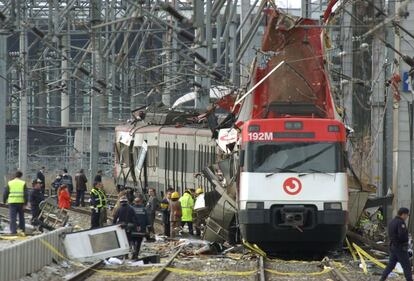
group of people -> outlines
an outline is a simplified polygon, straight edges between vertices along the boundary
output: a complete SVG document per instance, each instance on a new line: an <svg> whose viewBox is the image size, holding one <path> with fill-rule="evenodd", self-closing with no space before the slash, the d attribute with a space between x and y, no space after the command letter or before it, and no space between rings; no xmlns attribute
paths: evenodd
<svg viewBox="0 0 414 281"><path fill-rule="evenodd" d="M203 193L203 188L198 188L197 190L193 189L187 189L181 197L179 193L171 188L168 188L166 192L165 198L161 201L160 206L161 211L163 216L164 235L174 238L184 227L186 225L188 226L188 230L190 235L194 235L201 236L201 221L195 215L194 209L195 201L198 196ZM194 234L194 225L196 231Z"/></svg>
<svg viewBox="0 0 414 281"><path fill-rule="evenodd" d="M13 179L9 181L4 190L3 197L3 202L9 204L10 228L11 234L16 234L18 227L21 231L25 232L24 207L30 203L30 207L32 216L32 223L36 223L36 219L40 214L40 203L45 200L45 192L46 188L45 181L45 167L42 167L37 173L35 178L32 182L32 189L28 188L25 181L22 179L23 175L21 171L16 172ZM95 177L90 199L91 206L92 210L91 223L92 228L103 226L107 219L106 215L107 203L107 197L102 185L102 172L100 169ZM65 167L52 183L57 199L59 209L68 209L72 206L71 197L74 188L72 177ZM82 168L75 176L76 199L75 206L85 206L84 197L87 186L86 187L87 179ZM19 224L17 228L17 216L19 219Z"/></svg>
<svg viewBox="0 0 414 281"><path fill-rule="evenodd" d="M129 242L133 250L133 258L137 257L144 236L148 239L151 233L155 233L154 226L157 211L161 211L162 215L162 220L164 228L164 235L174 238L182 229L187 223L189 232L193 236L194 208L195 198L204 192L200 187L196 190L192 189L187 189L181 197L178 192L171 188L168 188L164 198L160 202L157 197L155 189L151 188L148 191L148 197L145 204L145 200L143 194L136 194L130 205L127 195L127 191L121 191L118 196L119 198L113 210L113 224L120 224L125 228ZM201 224L196 221L195 227L196 231L195 235L201 235Z"/></svg>
<svg viewBox="0 0 414 281"><path fill-rule="evenodd" d="M130 205L127 197L121 194L121 195L118 201L118 205L114 208L113 224L121 224L125 229L127 234L128 240L132 248L132 259L138 258L138 256L143 238L147 236L147 228L151 225L150 221L150 217L146 207L144 204L144 199L142 195L138 194L135 198L132 205Z"/></svg>
<svg viewBox="0 0 414 281"><path fill-rule="evenodd" d="M52 183L52 187L56 195L60 194L59 187L65 186L70 196L75 190L76 194L75 206L80 206L85 207L85 193L87 190L87 186L88 180L83 169L81 169L76 173L75 178L75 184L73 183L73 179L66 168L64 168L61 173L58 174L55 179ZM93 182L93 187L97 182L102 183L102 170L98 170ZM38 177L39 179L39 172Z"/></svg>
<svg viewBox="0 0 414 281"><path fill-rule="evenodd" d="M159 209L163 216L164 234L173 238L187 223L189 232L193 236L194 204L196 197L203 193L202 189L187 189L182 196L172 188L168 188L164 199L160 202L157 197L155 189L151 188L149 192L149 197L145 206L143 194L137 194L131 206L124 190L119 193L119 199L113 211L113 224L120 224L124 227L133 250L133 258L137 258L143 238L147 236L147 230L154 232L154 224L156 213ZM14 178L8 182L3 194L3 202L9 204L10 224L10 230L12 234L17 234L17 215L19 219L19 227L24 233L25 229L24 208L30 199L32 216L36 217L40 214L39 203L44 200L44 181L43 168L32 183L33 187L30 193L23 178L22 172L17 171ZM408 251L409 236L406 222L410 211L406 208L400 208L396 216L389 224L388 231L390 242L390 260L380 279L385 280L398 261L402 266L406 280L413 280ZM107 196L103 188L101 171L95 178L93 187L90 193L90 206L92 211L91 220L91 228L103 227L107 219ZM61 182L58 193L59 199L59 208L70 208L70 182ZM77 189L80 183L86 189L86 177L81 170L77 175ZM195 218L196 235L201 235L201 221ZM63 169L64 175L68 175L67 170ZM77 195L77 206L80 203Z"/></svg>

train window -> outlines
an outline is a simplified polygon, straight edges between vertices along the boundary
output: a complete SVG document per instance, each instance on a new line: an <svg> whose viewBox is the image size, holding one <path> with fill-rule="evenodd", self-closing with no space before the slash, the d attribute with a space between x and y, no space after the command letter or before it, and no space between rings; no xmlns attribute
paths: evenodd
<svg viewBox="0 0 414 281"><path fill-rule="evenodd" d="M174 161L174 173L173 177L175 182L175 186L178 187L178 173L179 169L178 165L179 161L179 154L178 143L174 142L174 150L175 154Z"/></svg>
<svg viewBox="0 0 414 281"><path fill-rule="evenodd" d="M181 146L181 154L180 152L181 158L180 164L181 176L181 181L180 185L183 186L185 186L184 181L184 153L185 153L184 148L184 143L182 143Z"/></svg>
<svg viewBox="0 0 414 281"><path fill-rule="evenodd" d="M129 167L130 165L130 154L129 147L124 145L121 145L121 152L120 163L121 165Z"/></svg>
<svg viewBox="0 0 414 281"><path fill-rule="evenodd" d="M174 142L173 141L172 157L172 163L171 167L172 173L172 177L173 185L174 189L176 189L175 172L175 164L176 158L175 160L176 155L175 146L176 148L176 143Z"/></svg>
<svg viewBox="0 0 414 281"><path fill-rule="evenodd" d="M157 167L158 151L158 147L154 146L150 146L148 147L147 156L147 166L152 168Z"/></svg>
<svg viewBox="0 0 414 281"><path fill-rule="evenodd" d="M169 150L169 142L166 141L165 144L165 185L169 187L170 186L169 177L169 163L170 159Z"/></svg>
<svg viewBox="0 0 414 281"><path fill-rule="evenodd" d="M201 161L202 156L201 158L202 150L202 145L199 145L198 148L198 164L197 171L198 173L201 169L201 164L202 166Z"/></svg>
<svg viewBox="0 0 414 281"><path fill-rule="evenodd" d="M187 171L188 173L187 167L187 163L189 159L188 160L187 149L187 144L184 144L184 163L183 163L185 175L184 173L184 183L186 187L187 185Z"/></svg>
<svg viewBox="0 0 414 281"><path fill-rule="evenodd" d="M204 157L204 163L203 168L204 168L208 165L209 159L209 146L207 145L205 145L205 149L204 152L205 150Z"/></svg>

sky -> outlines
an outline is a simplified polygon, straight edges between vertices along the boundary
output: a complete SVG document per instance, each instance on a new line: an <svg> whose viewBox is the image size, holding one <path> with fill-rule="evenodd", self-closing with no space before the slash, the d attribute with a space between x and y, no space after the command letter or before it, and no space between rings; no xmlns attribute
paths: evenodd
<svg viewBox="0 0 414 281"><path fill-rule="evenodd" d="M301 0L277 0L275 1L278 7L285 8L300 8L301 4Z"/></svg>

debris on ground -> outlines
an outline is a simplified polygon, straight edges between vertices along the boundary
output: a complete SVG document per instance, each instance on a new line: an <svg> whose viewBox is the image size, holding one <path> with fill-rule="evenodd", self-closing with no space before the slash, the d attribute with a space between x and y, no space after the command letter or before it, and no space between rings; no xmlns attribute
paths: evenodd
<svg viewBox="0 0 414 281"><path fill-rule="evenodd" d="M109 226L93 229L78 232L74 232L66 234L63 241L67 254L70 259L76 260L82 262L91 262L117 256L125 255L129 253L130 248L127 236L125 230L119 225L113 225Z"/></svg>
<svg viewBox="0 0 414 281"><path fill-rule="evenodd" d="M125 262L115 257L110 257L112 258L109 258L105 260L104 261L105 265L120 265L124 263Z"/></svg>
<svg viewBox="0 0 414 281"><path fill-rule="evenodd" d="M364 237L369 239L373 241L385 241L386 237L386 228L383 217L381 209L382 208L376 207L370 208L364 210L357 225L357 231Z"/></svg>

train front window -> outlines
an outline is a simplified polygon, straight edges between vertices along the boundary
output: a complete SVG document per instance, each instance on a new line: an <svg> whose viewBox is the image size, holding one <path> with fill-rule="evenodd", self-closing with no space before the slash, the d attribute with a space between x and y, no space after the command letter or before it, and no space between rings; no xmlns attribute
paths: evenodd
<svg viewBox="0 0 414 281"><path fill-rule="evenodd" d="M277 172L287 172L312 173L318 171L326 173L332 173L345 172L343 155L342 144L335 142L268 142L266 143L248 143L246 149L247 151L245 160L246 166L248 172L270 173Z"/></svg>

